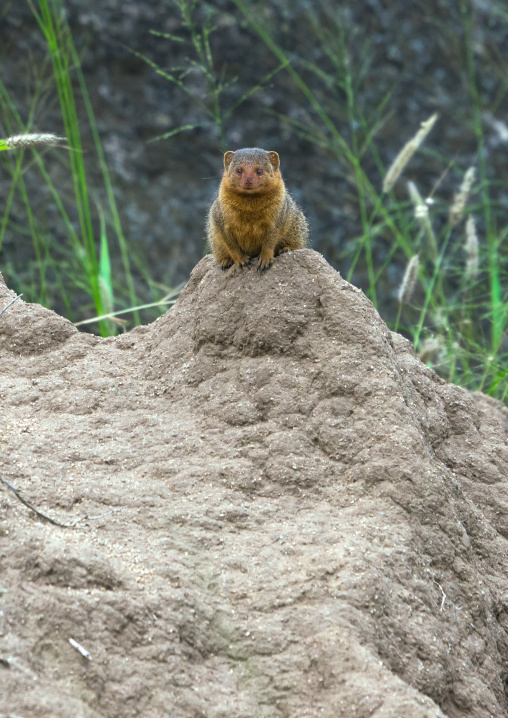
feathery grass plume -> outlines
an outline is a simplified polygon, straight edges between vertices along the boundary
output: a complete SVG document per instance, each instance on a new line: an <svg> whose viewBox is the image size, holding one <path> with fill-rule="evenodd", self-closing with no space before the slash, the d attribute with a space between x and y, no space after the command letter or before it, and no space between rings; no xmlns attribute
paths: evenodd
<svg viewBox="0 0 508 718"><path fill-rule="evenodd" d="M409 195L414 207L414 215L427 238L431 253L432 259L435 260L438 254L437 246L437 242L429 215L429 207L426 201L423 200L416 185L412 181L408 181L408 187Z"/></svg>
<svg viewBox="0 0 508 718"><path fill-rule="evenodd" d="M434 113L427 121L421 123L421 128L413 138L409 140L398 154L386 173L383 183L383 192L387 192L391 189L414 154L423 142L433 127L438 118L438 114Z"/></svg>
<svg viewBox="0 0 508 718"><path fill-rule="evenodd" d="M470 167L465 174L458 193L455 194L454 199L449 211L449 222L451 226L455 226L462 219L467 201L475 178L475 167Z"/></svg>
<svg viewBox="0 0 508 718"><path fill-rule="evenodd" d="M11 136L6 139L0 139L0 151L24 148L41 145L54 145L60 142L66 142L66 138L58 136L52 133L30 133Z"/></svg>
<svg viewBox="0 0 508 718"><path fill-rule="evenodd" d="M466 224L466 239L464 244L464 248L466 255L466 276L469 278L476 278L479 270L479 244L476 229L475 221L473 215L469 215Z"/></svg>
<svg viewBox="0 0 508 718"><path fill-rule="evenodd" d="M437 336L430 336L423 341L418 355L422 362L426 363L435 359L438 363L445 353L445 348L442 337Z"/></svg>
<svg viewBox="0 0 508 718"><path fill-rule="evenodd" d="M419 264L419 256L415 254L408 263L398 294L398 301L400 305L408 304L413 294L418 276Z"/></svg>
<svg viewBox="0 0 508 718"><path fill-rule="evenodd" d="M432 317L434 323L437 328L446 329L448 328L448 318L445 309L441 306L439 306L434 313Z"/></svg>

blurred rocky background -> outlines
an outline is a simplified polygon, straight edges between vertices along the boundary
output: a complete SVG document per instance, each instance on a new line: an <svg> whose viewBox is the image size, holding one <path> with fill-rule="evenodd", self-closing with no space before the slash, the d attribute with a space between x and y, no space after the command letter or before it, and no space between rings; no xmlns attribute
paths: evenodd
<svg viewBox="0 0 508 718"><path fill-rule="evenodd" d="M142 302L184 281L205 251L204 220L221 175L223 150L255 145L279 152L287 186L308 215L312 232L311 246L347 277L373 206L365 206L352 165L341 160L344 142L354 149L372 186L380 193L384 171L402 146L435 111L440 118L422 150L412 159L396 189L395 213L408 202L406 179L415 180L423 197L431 195L443 218L468 166L478 165L479 149L491 184L493 206L507 208L508 148L507 92L508 9L496 0L411 0L361 0L351 3L272 0L247 3L217 0L213 3L170 1L66 0L63 5L82 64L133 264L137 294ZM4 2L0 14L1 79L25 124L42 131L64 132L46 44L28 1ZM4 237L0 264L8 285L38 300L38 266L23 204L15 195ZM387 320L394 317L398 287L407 257L391 253L393 230L384 220L373 227L373 267L386 266L376 300ZM23 168L34 216L47 225L51 240L63 251L66 239L45 186L26 155ZM88 184L93 206L104 201L101 174L84 108L78 99ZM57 288L65 269L52 270L48 259L47 276L50 307L74 319L83 315L83 307L64 307ZM72 200L70 179L65 152L52 149L48 165L55 185ZM208 31L214 77L205 77L194 40ZM12 178L0 165L0 216L4 216ZM369 288L368 266L360 260L349 278L367 292ZM189 127L163 140L153 139L181 127ZM222 130L208 114L220 111ZM113 268L120 256L112 246ZM176 84L162 75L171 72ZM481 198L481 174L476 197Z"/></svg>

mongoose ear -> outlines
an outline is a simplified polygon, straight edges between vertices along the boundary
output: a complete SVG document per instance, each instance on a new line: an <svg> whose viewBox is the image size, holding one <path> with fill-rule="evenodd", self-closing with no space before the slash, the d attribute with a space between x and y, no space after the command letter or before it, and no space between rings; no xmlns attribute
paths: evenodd
<svg viewBox="0 0 508 718"><path fill-rule="evenodd" d="M233 151L227 151L224 155L224 167L227 169L231 163L234 153Z"/></svg>
<svg viewBox="0 0 508 718"><path fill-rule="evenodd" d="M278 153L274 151L270 151L269 153L268 151L269 158L271 163L275 169L279 169L280 161Z"/></svg>

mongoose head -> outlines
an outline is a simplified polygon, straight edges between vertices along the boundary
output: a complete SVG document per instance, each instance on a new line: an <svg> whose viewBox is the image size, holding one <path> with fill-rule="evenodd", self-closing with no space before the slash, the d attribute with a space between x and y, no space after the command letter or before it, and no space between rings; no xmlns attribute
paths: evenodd
<svg viewBox="0 0 508 718"><path fill-rule="evenodd" d="M246 148L235 151L227 151L224 156L224 169L223 182L233 191L246 195L251 194L258 195L273 192L274 188L282 182L279 168L280 162L277 152L264 150L257 148Z"/></svg>

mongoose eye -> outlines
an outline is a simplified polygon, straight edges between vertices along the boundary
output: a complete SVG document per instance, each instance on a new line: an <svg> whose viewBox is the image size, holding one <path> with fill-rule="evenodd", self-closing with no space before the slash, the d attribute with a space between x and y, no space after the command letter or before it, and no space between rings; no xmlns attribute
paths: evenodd
<svg viewBox="0 0 508 718"><path fill-rule="evenodd" d="M239 168L236 170L239 175L241 175L243 171L241 168Z"/></svg>
<svg viewBox="0 0 508 718"><path fill-rule="evenodd" d="M256 171L256 172L258 175L262 175L263 174L263 170L260 168L259 167Z"/></svg>

